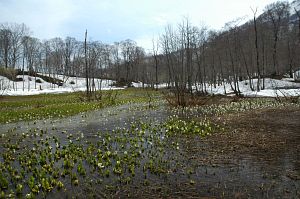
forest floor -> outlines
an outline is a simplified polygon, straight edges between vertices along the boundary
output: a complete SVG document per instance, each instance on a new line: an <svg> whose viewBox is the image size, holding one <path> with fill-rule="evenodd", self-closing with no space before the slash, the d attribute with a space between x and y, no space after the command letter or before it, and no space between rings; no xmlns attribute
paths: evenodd
<svg viewBox="0 0 300 199"><path fill-rule="evenodd" d="M186 112L185 119L190 120L201 121L204 117L212 123L201 123L200 127L206 132L218 125L214 131L206 136L191 133L185 130L177 118L175 123L166 122L170 116L181 114L181 109L170 108L164 101L154 101L150 109L146 98L132 103L122 103L117 105L60 118L51 117L47 119L16 122L0 125L0 149L2 156L0 160L0 181L2 196L13 196L18 193L17 188L20 184L24 187L21 193L31 196L57 198L76 196L76 197L135 198L287 198L300 198L300 109L299 104L288 103L284 104L278 103L272 99L236 99L218 96L212 99L204 99L207 106L195 108L191 108L191 112ZM186 133L177 132L168 134L165 129L170 127L182 127ZM32 171L29 163L19 161L26 157L32 161L39 160L35 165L37 169ZM13 97L8 99L4 105L3 110L16 105ZM30 176L34 176L37 188L29 186ZM25 172L22 180L15 181L15 174ZM65 184L63 190L58 189L58 182ZM65 165L68 161L73 162L71 168ZM5 178L10 179L10 183L5 187ZM100 163L101 167L95 167L93 161ZM51 164L53 171L44 170ZM43 154L47 154L46 162L43 161ZM81 174L83 164L85 175ZM52 186L46 186L47 179ZM103 155L99 157L99 149ZM197 130L190 126L191 131ZM54 171L61 173L57 176ZM145 95L141 92L139 96Z"/></svg>

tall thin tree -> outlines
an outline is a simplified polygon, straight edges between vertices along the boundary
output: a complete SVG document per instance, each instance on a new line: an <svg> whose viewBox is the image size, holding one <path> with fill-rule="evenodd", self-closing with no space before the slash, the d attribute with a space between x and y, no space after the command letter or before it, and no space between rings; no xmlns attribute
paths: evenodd
<svg viewBox="0 0 300 199"><path fill-rule="evenodd" d="M86 29L85 36L84 46L85 60L85 67L86 83L86 94L89 99L90 94L89 89L89 70L88 66L87 51L87 31Z"/></svg>

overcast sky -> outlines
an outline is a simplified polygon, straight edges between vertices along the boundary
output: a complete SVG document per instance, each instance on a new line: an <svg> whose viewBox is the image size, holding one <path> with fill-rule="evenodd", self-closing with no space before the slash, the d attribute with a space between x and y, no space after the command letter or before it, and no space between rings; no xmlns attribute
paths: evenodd
<svg viewBox="0 0 300 199"><path fill-rule="evenodd" d="M127 39L132 39L138 42L138 44L146 48L151 48L151 41L153 37L158 35L163 32L164 28L167 24L177 24L185 17L189 18L193 25L197 25L204 24L213 29L219 30L223 27L225 23L239 17L248 16L249 18L252 14L250 7L257 8L260 14L267 4L274 2L274 0L0 0L0 23L9 22L25 23L31 30L34 36L40 39L47 39L55 37L60 37L71 36L83 41L85 29L88 29L89 38L93 40L99 40L107 43L111 43Z"/></svg>

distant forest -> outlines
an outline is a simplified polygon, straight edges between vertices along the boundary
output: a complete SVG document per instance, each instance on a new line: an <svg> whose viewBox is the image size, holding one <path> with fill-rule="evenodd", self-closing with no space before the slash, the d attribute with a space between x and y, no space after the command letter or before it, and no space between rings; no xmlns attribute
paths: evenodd
<svg viewBox="0 0 300 199"><path fill-rule="evenodd" d="M217 31L209 30L206 26L197 27L192 25L188 18L183 18L181 23L174 26L167 26L164 32L153 41L153 48L151 53L147 53L132 40L127 40L110 44L106 44L99 41L83 41L79 41L72 37L60 38L55 38L43 41L30 35L30 30L25 24L7 23L0 24L0 68L18 69L20 71L28 71L33 74L38 72L49 74L54 76L60 74L71 76L78 76L92 78L104 78L113 79L125 84L134 81L139 81L150 84L154 87L160 83L166 83L171 87L184 92L191 92L194 87L200 93L206 93L206 83L216 86L225 83L230 83L235 93L239 94L239 81L249 79L249 87L253 90L259 90L264 89L264 78L269 77L275 78L287 74L292 77L294 71L300 68L300 20L299 0L290 4L285 1L278 1L265 7L263 14L258 16L254 7L252 19L246 22L242 19L237 19L226 24L222 30ZM252 79L257 79L254 84ZM11 78L16 77L12 74Z"/></svg>

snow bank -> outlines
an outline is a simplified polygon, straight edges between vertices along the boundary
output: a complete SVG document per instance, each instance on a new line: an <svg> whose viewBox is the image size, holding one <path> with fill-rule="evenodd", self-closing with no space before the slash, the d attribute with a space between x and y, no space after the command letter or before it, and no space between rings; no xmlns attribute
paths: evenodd
<svg viewBox="0 0 300 199"><path fill-rule="evenodd" d="M141 82L132 82L132 86L136 88L143 88L143 83ZM167 88L168 84L167 86L167 83L161 83L157 85L156 84L154 84L154 88L156 88L156 86L159 88ZM144 87L146 88L147 87L151 87L151 84L146 84L145 82Z"/></svg>
<svg viewBox="0 0 300 199"><path fill-rule="evenodd" d="M35 77L24 75L24 92L23 89L23 82L13 82L5 77L0 76L0 95L32 95L52 93L63 93L81 91L85 91L86 85L85 78L70 77L66 76L60 75L54 77L61 80L65 83L59 87L43 80L37 77L36 79L42 83L35 83ZM251 91L249 87L249 80L246 80L239 82L239 87L241 92L244 96L253 97L267 97L300 96L300 83L296 83L290 78L285 78L281 80L266 78L265 81L265 89L258 91ZM226 93L227 95L233 94L230 84L221 85L214 88L212 85L206 84L207 89L208 93L213 94L219 94L223 95ZM95 79L95 86L98 91L101 85L101 90L120 89L125 89L121 87L116 87L110 86L116 81L101 79ZM135 87L139 88L143 87L142 82L134 82L131 84ZM166 88L167 84L163 83L158 85L159 88ZM257 79L254 79L252 84L257 85ZM144 83L145 88L151 85L145 84ZM199 91L200 86L201 85L197 85ZM192 88L196 91L196 86ZM21 78L23 76L17 76Z"/></svg>
<svg viewBox="0 0 300 199"><path fill-rule="evenodd" d="M239 82L239 87L240 91L244 96L251 97L282 97L287 96L285 97L294 96L300 96L300 83L296 83L291 81L294 80L290 78L286 78L281 80L279 80L267 78L265 80L265 88L264 90L256 91L251 91L249 84L249 80L246 80ZM212 85L206 84L208 93L217 95L218 94L222 95L227 94L231 94L233 93L233 89L231 88L230 84L221 85L214 88ZM257 79L253 79L253 82L254 88L257 84ZM198 84L198 91L200 87ZM196 87L193 88L196 90Z"/></svg>
<svg viewBox="0 0 300 199"><path fill-rule="evenodd" d="M36 78L40 83L36 82L34 77L26 75L24 77L24 91L23 88L23 81L17 82L10 81L7 77L0 76L0 95L10 95L15 96L30 95L45 94L64 93L80 91L85 91L86 87L85 78L68 77L60 75L54 77L61 80L65 83L62 86L54 85L48 82L47 82L40 78ZM115 82L111 80L99 79L95 79L95 86L98 91L101 84L101 89L103 90L120 89L124 88L110 86ZM19 74L18 78L23 78L23 76Z"/></svg>

